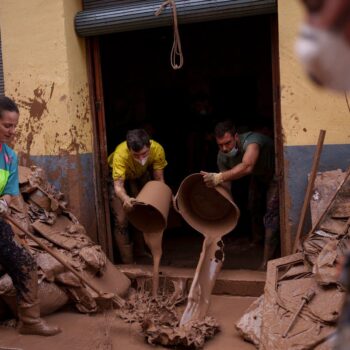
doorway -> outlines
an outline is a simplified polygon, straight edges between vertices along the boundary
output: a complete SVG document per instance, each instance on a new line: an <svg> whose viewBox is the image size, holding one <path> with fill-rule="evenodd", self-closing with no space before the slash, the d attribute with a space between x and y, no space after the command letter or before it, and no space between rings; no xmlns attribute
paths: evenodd
<svg viewBox="0 0 350 350"><path fill-rule="evenodd" d="M175 194L182 180L191 173L202 171L217 171L216 164L217 147L213 135L215 123L230 118L235 124L239 132L252 131L261 132L274 139L275 119L273 88L272 26L273 14L226 20L183 25L179 27L184 57L184 67L179 70L172 70L169 59L172 42L172 29L168 27L106 35L99 38L104 97L106 145L109 154L124 140L128 129L145 128L152 138L164 147L168 164L165 170L166 182ZM241 218L236 229L224 237L225 251L224 268L256 269L261 263L263 247L261 243L252 244L252 231L248 208L248 195L249 177L236 181L234 198L241 210ZM186 224L175 211L171 211L168 227L164 234L162 265L182 267L196 267L203 239L201 235ZM118 262L118 253L116 249L115 256Z"/></svg>

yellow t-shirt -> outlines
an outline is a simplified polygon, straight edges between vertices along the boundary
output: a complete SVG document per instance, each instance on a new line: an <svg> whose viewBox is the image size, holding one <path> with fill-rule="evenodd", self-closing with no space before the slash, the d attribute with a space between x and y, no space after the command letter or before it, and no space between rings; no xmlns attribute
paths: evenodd
<svg viewBox="0 0 350 350"><path fill-rule="evenodd" d="M164 169L167 164L165 157L165 153L163 148L160 144L153 140L150 140L150 149L149 156L146 163L143 165L136 161L133 157L127 146L126 140L118 145L113 153L109 155L108 159L108 163L112 170L112 175L114 181L120 178L124 179L135 179L141 177L151 166L153 170L159 170Z"/></svg>

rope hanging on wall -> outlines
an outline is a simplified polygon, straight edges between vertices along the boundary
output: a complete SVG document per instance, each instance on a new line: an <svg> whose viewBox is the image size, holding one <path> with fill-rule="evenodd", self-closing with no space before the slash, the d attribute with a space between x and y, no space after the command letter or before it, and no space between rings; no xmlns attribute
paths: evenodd
<svg viewBox="0 0 350 350"><path fill-rule="evenodd" d="M181 45L180 37L178 29L178 25L176 7L175 0L166 0L161 4L159 8L155 13L156 16L159 16L162 11L164 10L167 5L171 6L173 15L173 23L174 39L172 49L171 48L170 61L171 65L174 70L180 69L183 65L184 61L183 56Z"/></svg>

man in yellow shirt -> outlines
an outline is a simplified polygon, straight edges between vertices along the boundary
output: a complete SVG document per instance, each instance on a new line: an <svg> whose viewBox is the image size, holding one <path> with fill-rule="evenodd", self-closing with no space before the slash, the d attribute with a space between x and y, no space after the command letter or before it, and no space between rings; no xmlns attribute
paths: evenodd
<svg viewBox="0 0 350 350"><path fill-rule="evenodd" d="M146 131L142 129L129 130L126 136L126 140L118 145L113 153L108 158L108 162L112 172L113 185L110 188L110 197L111 207L114 223L113 233L120 252L121 258L123 263L133 263L133 247L128 230L127 212L131 210L135 202L135 198L146 182L151 180L155 180L164 182L164 169L167 164L163 147L155 141L150 139ZM135 232L135 241L139 246L134 248L140 252L138 253L143 253L144 246L143 237L140 232Z"/></svg>

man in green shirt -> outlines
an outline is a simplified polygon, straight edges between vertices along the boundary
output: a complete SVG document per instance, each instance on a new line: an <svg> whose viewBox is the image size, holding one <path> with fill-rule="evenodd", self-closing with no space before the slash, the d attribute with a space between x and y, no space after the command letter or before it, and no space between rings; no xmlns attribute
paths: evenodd
<svg viewBox="0 0 350 350"><path fill-rule="evenodd" d="M214 187L223 183L229 183L249 175L251 176L251 181L249 197L249 205L251 210L253 235L255 234L254 230L258 227L262 209L266 212L262 214L265 231L264 255L262 267L265 268L268 260L272 258L277 245L279 227L278 198L278 188L274 176L274 147L272 139L262 134L254 132L247 132L242 134L238 134L235 127L231 121L225 121L217 124L215 128L215 136L219 149L217 159L217 163L220 173L213 173L201 172L203 176L204 181L208 187Z"/></svg>

